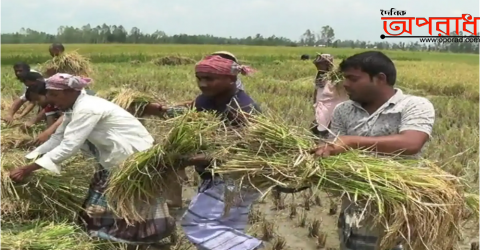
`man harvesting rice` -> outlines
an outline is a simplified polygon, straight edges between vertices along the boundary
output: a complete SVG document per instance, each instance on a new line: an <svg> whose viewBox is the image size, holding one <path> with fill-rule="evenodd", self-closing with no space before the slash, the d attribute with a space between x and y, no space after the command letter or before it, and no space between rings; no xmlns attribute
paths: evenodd
<svg viewBox="0 0 480 250"><path fill-rule="evenodd" d="M25 94L26 99L31 102L37 103L42 109L38 114L38 115L24 125L24 128L27 129L31 127L42 120L46 120L46 129L35 138L35 144L41 144L48 140L49 137L54 134L56 130L61 124L63 120L63 112L51 102L47 100L46 93L47 95L46 83L42 80L38 80L34 86L28 88ZM91 95L95 95L95 91L82 89L81 92L87 94ZM74 77L68 74L61 74L62 76L67 77Z"/></svg>
<svg viewBox="0 0 480 250"><path fill-rule="evenodd" d="M203 180L198 190L198 194L193 199L182 219L182 226L188 239L200 249L217 249L246 250L259 249L263 245L261 241L244 233L248 220L248 215L252 202L258 198L258 192L249 190L241 193L241 198L233 205L228 214L223 214L225 207L225 188L231 189L232 185L218 176L213 176L205 169L211 164L204 154L189 159L185 165L195 165L195 169ZM202 93L195 99L195 106L198 111L213 111L222 116L229 125L234 126L242 125L244 121L238 111L249 112L259 111L257 104L242 90L236 89L237 74L249 74L252 69L219 56L208 56L196 65L195 71L198 85Z"/></svg>
<svg viewBox="0 0 480 250"><path fill-rule="evenodd" d="M42 120L46 120L47 128L54 124L56 120L60 117L61 113L59 109L56 108L47 102L46 95L47 91L45 85L45 81L38 79L35 84L27 89L24 95L26 100L32 103L39 105L42 109L33 119L25 123L24 126L27 129L31 127Z"/></svg>
<svg viewBox="0 0 480 250"><path fill-rule="evenodd" d="M109 172L135 152L147 150L152 147L154 140L143 125L129 113L120 107L104 99L82 93L82 89L91 83L90 79L83 78L62 74L56 74L47 80L46 85L48 99L56 106L65 112L63 122L54 135L45 143L26 156L30 159L34 159L41 155L34 163L11 170L10 177L15 181L20 181L37 170L43 168L56 173L61 173L60 164L87 145L98 162L98 171L94 174L87 197L83 206L85 210L80 212L80 219L85 225L87 230L91 235L102 239L134 245L153 244L170 235L175 230L175 221L169 214L164 201L160 197L155 204L137 204L144 207L142 215L145 221L128 225L125 219L115 216L109 209L104 196L102 195L108 184Z"/></svg>
<svg viewBox="0 0 480 250"><path fill-rule="evenodd" d="M331 125L331 131L333 135L339 135L335 144L324 145L317 148L315 153L320 156L326 156L339 154L351 149L368 149L380 153L391 153L414 157L418 157L421 153L424 146L431 136L435 118L434 108L430 101L425 98L405 94L399 89L393 87L396 81L396 68L390 58L380 52L370 51L354 55L346 59L340 64L340 68L345 78L344 87L349 96L350 100L340 104L335 108ZM380 225L374 226L372 217L367 217L360 222L361 226L351 225L356 222L356 217L360 217L359 212L364 207L354 204L345 197L342 201L342 210L339 218L340 250L364 249L369 250L379 250L378 244L384 232ZM395 250L403 249L402 245L398 245Z"/></svg>
<svg viewBox="0 0 480 250"><path fill-rule="evenodd" d="M163 116L166 112L168 116L172 116L176 113L181 113L183 109L181 107L183 106L188 107L193 105L194 101L187 101L176 105L176 108L169 108L165 107L160 104L156 103L152 103L146 106L145 107L142 116L146 116L150 115L157 116ZM231 53L227 51L217 51L210 55L219 56L225 59L230 60L238 64L238 59ZM237 77L236 84L237 89L245 92L243 84L239 77Z"/></svg>
<svg viewBox="0 0 480 250"><path fill-rule="evenodd" d="M60 43L53 43L49 48L49 52L52 58L44 63L42 67L45 76L49 77L57 73L66 73L86 77L90 77L93 73L91 65L89 59L85 57L74 51L67 53L65 51L65 47Z"/></svg>
<svg viewBox="0 0 480 250"><path fill-rule="evenodd" d="M334 57L329 54L318 54L316 58L313 62L317 69L317 74L315 80L314 102L315 114L315 120L314 125L312 128L312 132L317 136L324 137L328 137L328 129L334 108L340 103L348 99L343 93L340 93L330 79L328 79L326 74L333 69L333 63Z"/></svg>
<svg viewBox="0 0 480 250"><path fill-rule="evenodd" d="M33 70L31 70L28 64L21 63L17 63L14 67L15 72L17 79L21 81L24 85L24 92L30 86L36 85L37 80L43 80L43 76L39 73ZM15 115L18 111L27 101L23 93L19 98L15 100L10 108L6 117L1 117L5 122L10 123L14 121ZM21 116L22 117L29 113L33 109L34 105L33 103L29 106L28 106Z"/></svg>
<svg viewBox="0 0 480 250"><path fill-rule="evenodd" d="M236 59L235 55L227 51L216 51L218 52L215 52L211 55L216 55L221 57L225 59L228 59L236 63L239 63L237 57ZM239 90L245 91L243 84L239 77L237 77L236 85Z"/></svg>
<svg viewBox="0 0 480 250"><path fill-rule="evenodd" d="M49 48L49 52L52 57L56 57L60 55L65 52L65 47L60 43L53 43Z"/></svg>

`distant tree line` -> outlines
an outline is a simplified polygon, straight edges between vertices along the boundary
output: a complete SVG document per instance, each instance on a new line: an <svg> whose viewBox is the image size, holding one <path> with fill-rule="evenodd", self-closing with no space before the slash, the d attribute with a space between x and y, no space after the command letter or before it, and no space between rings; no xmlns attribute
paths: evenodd
<svg viewBox="0 0 480 250"><path fill-rule="evenodd" d="M56 34L49 34L45 32L22 28L19 32L1 34L1 44L8 44L35 43L51 43L55 42L68 43L87 43L96 44L100 43L165 44L220 44L266 46L311 46L345 48L370 48L390 50L419 51L433 51L457 53L479 53L479 43L466 42L462 43L439 43L421 44L417 41L408 43L402 42L397 43L385 42L371 42L355 40L345 40L335 39L335 32L333 28L327 25L322 27L319 32L315 32L309 29L304 32L298 41L294 41L288 38L275 36L265 37L260 34L243 38L223 37L219 37L211 35L190 35L186 34L168 35L164 32L159 30L150 34L141 32L140 28L134 27L128 32L122 25L109 25L105 24L94 27L88 24L80 28L68 26L63 26L59 27ZM453 31L451 35L457 35Z"/></svg>

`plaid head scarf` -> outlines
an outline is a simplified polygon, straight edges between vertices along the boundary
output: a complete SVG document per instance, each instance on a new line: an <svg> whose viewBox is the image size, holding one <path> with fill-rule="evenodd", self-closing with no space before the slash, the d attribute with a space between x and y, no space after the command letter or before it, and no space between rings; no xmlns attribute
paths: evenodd
<svg viewBox="0 0 480 250"><path fill-rule="evenodd" d="M79 91L80 91L92 83L92 79L90 78L85 78L68 74L61 73L57 73L51 77L46 80L46 89L59 90L73 89Z"/></svg>
<svg viewBox="0 0 480 250"><path fill-rule="evenodd" d="M195 68L195 72L204 73L210 73L220 75L225 75L236 76L239 74L245 75L249 75L255 71L247 66L241 65L231 60L223 58L219 56L214 55L212 56L206 56L203 60L196 64Z"/></svg>

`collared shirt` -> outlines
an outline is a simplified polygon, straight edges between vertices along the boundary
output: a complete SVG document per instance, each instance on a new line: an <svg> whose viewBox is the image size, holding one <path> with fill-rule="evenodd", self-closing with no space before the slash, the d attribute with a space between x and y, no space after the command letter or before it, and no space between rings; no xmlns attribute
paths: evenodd
<svg viewBox="0 0 480 250"><path fill-rule="evenodd" d="M49 104L44 108L43 109L44 111L46 116L59 115L63 114L62 113L60 109L54 105L53 104ZM82 89L81 92L89 95L95 95L96 93L92 90L88 90Z"/></svg>
<svg viewBox="0 0 480 250"><path fill-rule="evenodd" d="M338 135L373 136L385 136L398 134L404 131L411 130L420 131L426 133L430 138L435 120L435 112L433 104L427 98L404 94L400 89L395 89L396 93L388 101L372 114L369 114L360 104L350 100L344 102L340 104L335 108L331 125L332 137ZM419 153L412 157L419 157Z"/></svg>
<svg viewBox="0 0 480 250"><path fill-rule="evenodd" d="M133 153L146 150L152 147L154 140L147 130L135 117L125 110L117 105L101 98L81 93L77 99L71 111L65 112L63 122L50 139L25 157L29 159L33 159L43 154L35 163L46 169L60 174L60 163L72 156L78 151L86 148L87 141L95 147L96 151L96 157L100 165L107 169L115 166L121 163Z"/></svg>
<svg viewBox="0 0 480 250"><path fill-rule="evenodd" d="M331 125L332 136L341 135L368 136L368 137L393 135L409 130L421 131L431 136L435 118L435 111L431 102L426 98L404 94L400 89L396 89L396 93L383 105L379 109L370 115L360 104L350 100L344 102L340 104L335 108ZM372 218L363 216L363 212L364 206L353 203L349 200L347 196L342 197L341 213L339 217L340 240L345 249L362 249L377 250L376 245L382 231ZM392 249L396 250L403 249L402 245L398 245ZM409 157L416 158L420 156L421 151L415 155ZM361 226L358 226L359 218L364 218L361 222Z"/></svg>

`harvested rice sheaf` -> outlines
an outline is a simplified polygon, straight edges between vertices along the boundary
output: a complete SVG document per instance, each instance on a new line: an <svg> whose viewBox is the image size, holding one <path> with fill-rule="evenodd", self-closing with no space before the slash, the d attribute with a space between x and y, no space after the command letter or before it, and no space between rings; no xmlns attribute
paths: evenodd
<svg viewBox="0 0 480 250"><path fill-rule="evenodd" d="M45 170L40 170L36 171L22 182L18 183L13 182L9 176L10 170L27 164L23 159L23 152L16 154L12 153L2 154L1 165L1 212L3 221L11 219L17 220L22 219L29 219L39 216L57 219L62 218L73 218L77 212L79 212L87 191L90 177L86 175L84 171L79 170L75 171L67 171L61 176L53 174Z"/></svg>
<svg viewBox="0 0 480 250"><path fill-rule="evenodd" d="M179 166L186 157L193 156L201 152L208 153L215 150L215 143L221 143L216 138L225 138L225 136L220 136L222 129L222 122L213 114L203 112L199 113L192 111L163 122L168 123L170 128L163 140L150 149L133 155L120 166L112 171L110 177L109 186L105 194L112 209L117 215L130 221L142 221L143 219L137 209L139 203L149 203L163 192L168 192L168 187L164 178L175 178L176 171L175 167Z"/></svg>
<svg viewBox="0 0 480 250"><path fill-rule="evenodd" d="M97 249L99 243L91 240L87 234L83 232L76 226L66 223L48 223L36 221L28 224L20 224L16 223L9 225L8 223L2 222L1 249L18 250L90 250Z"/></svg>
<svg viewBox="0 0 480 250"><path fill-rule="evenodd" d="M133 114L137 117L141 117L144 111L144 109L147 105L156 101L154 97L145 93L133 89L123 88L119 88L117 89L113 88L108 90L98 91L97 96L101 97L114 103L127 110Z"/></svg>
<svg viewBox="0 0 480 250"><path fill-rule="evenodd" d="M264 189L276 185L288 187L315 186L325 191L334 193L345 192L353 202L365 206L366 214L385 227L385 234L382 238L380 249L390 249L401 240L408 249L456 249L461 233L462 214L469 207L474 207L472 199L466 201L463 182L457 177L444 171L427 160L411 160L385 156L380 157L361 151L353 151L333 157L316 159L308 152L313 146L313 140L306 131L290 127L263 117L252 118L252 125L244 131L242 142L229 148L233 153L228 156L228 161L214 169L213 171L242 183L248 183L260 189Z"/></svg>
<svg viewBox="0 0 480 250"><path fill-rule="evenodd" d="M44 72L46 77L49 77L57 73L67 73L73 75L87 77L91 77L93 72L91 64L88 58L83 56L76 51L71 51L73 52L64 53L49 60L42 65L42 68Z"/></svg>
<svg viewBox="0 0 480 250"><path fill-rule="evenodd" d="M154 63L156 65L161 66L166 65L170 66L185 65L195 64L196 62L195 60L187 57L177 56L168 56L156 59L155 59L151 62Z"/></svg>
<svg viewBox="0 0 480 250"><path fill-rule="evenodd" d="M25 133L17 127L11 127L7 126L2 123L1 138L1 147L2 151L5 151L11 149L28 148L33 145L33 137L30 135Z"/></svg>

